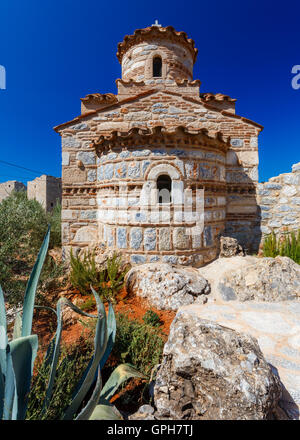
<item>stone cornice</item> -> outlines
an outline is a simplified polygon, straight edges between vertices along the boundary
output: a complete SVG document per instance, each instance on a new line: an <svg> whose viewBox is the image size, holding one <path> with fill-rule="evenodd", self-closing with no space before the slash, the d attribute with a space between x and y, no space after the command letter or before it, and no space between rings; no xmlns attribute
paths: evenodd
<svg viewBox="0 0 300 440"><path fill-rule="evenodd" d="M230 96L219 93L215 94L211 93L201 93L200 96L201 99L206 102L211 101L221 101L236 102L236 99L231 98Z"/></svg>
<svg viewBox="0 0 300 440"><path fill-rule="evenodd" d="M220 150L226 152L230 146L229 141L225 142L221 132L217 132L212 136L208 134L208 130L204 128L195 130L182 126L167 128L163 126L155 126L150 128L141 128L135 127L125 132L117 131L112 131L107 135L101 135L90 144L91 147L100 152L107 151L114 147L124 147L136 144L136 145L174 143L178 144L182 140L185 147L189 144L184 141L189 140L190 144L199 145L211 146Z"/></svg>
<svg viewBox="0 0 300 440"><path fill-rule="evenodd" d="M118 100L117 96L111 93L102 94L98 93L92 93L94 94L89 94L84 97L85 98L80 98L81 101L85 103L92 104L112 104L118 102Z"/></svg>
<svg viewBox="0 0 300 440"><path fill-rule="evenodd" d="M128 51L131 47L144 41L155 38L160 39L166 39L180 43L186 46L192 55L194 64L197 57L198 51L195 47L194 41L188 37L186 33L182 31L180 32L176 31L172 26L162 27L155 26L151 26L143 29L136 29L133 35L126 35L121 43L118 44L117 58L121 64L124 53Z"/></svg>

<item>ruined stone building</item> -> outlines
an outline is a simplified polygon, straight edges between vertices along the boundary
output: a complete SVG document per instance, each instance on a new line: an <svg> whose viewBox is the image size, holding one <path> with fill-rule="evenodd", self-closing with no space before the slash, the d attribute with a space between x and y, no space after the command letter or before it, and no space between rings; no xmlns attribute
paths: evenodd
<svg viewBox="0 0 300 440"><path fill-rule="evenodd" d="M0 183L0 203L6 198L14 191L26 190L26 186L21 182L19 182L14 180L12 181L7 181L3 183Z"/></svg>
<svg viewBox="0 0 300 440"><path fill-rule="evenodd" d="M153 26L137 30L118 44L117 56L122 68L122 78L116 80L118 93L92 93L81 99L81 115L54 128L62 137L62 239L65 252L72 247L78 249L92 244L103 243L107 249L115 249L128 255L132 263L161 261L200 266L214 259L218 255L219 237L223 233L236 238L250 250L259 244L261 234L259 209L257 205L256 186L258 179L258 136L263 126L235 113L235 99L221 93L200 93L200 80L193 78L193 69L198 53L193 40L187 37L186 32L178 32L172 27ZM204 227L200 236L186 233L186 220L179 209L184 203L182 193L187 190L193 207L197 204L197 194L204 189ZM162 200L155 191L165 189L171 192L170 200ZM148 207L155 205L154 211Z"/></svg>
<svg viewBox="0 0 300 440"><path fill-rule="evenodd" d="M27 182L27 195L28 199L34 199L38 201L44 207L46 211L51 211L56 205L57 201L61 202L61 195L62 191L61 186L61 178L59 178L47 175L43 175L38 177L31 181Z"/></svg>
<svg viewBox="0 0 300 440"><path fill-rule="evenodd" d="M293 231L297 232L300 228L300 162L293 165L291 173L284 173L274 177L270 178L268 182L260 183L258 185L258 202L261 213L261 230L263 234L269 234L274 231L277 234L281 234L287 231Z"/></svg>

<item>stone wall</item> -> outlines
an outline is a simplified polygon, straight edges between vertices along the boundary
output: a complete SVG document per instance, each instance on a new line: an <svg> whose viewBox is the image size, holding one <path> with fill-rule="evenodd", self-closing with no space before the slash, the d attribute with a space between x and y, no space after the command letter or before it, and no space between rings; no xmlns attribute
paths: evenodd
<svg viewBox="0 0 300 440"><path fill-rule="evenodd" d="M57 200L61 201L61 178L57 178L52 176L44 175L38 177L32 181L27 182L27 193L28 199L34 199L41 203L45 210L49 211L53 209L56 204Z"/></svg>
<svg viewBox="0 0 300 440"><path fill-rule="evenodd" d="M14 191L26 190L26 186L22 183L17 181L6 181L8 182L0 183L0 203Z"/></svg>
<svg viewBox="0 0 300 440"><path fill-rule="evenodd" d="M260 208L261 222L261 230L264 235L272 232L281 233L290 230L300 230L300 162L293 165L291 173L285 173L275 177L270 178L268 182L260 183L258 185L258 203Z"/></svg>

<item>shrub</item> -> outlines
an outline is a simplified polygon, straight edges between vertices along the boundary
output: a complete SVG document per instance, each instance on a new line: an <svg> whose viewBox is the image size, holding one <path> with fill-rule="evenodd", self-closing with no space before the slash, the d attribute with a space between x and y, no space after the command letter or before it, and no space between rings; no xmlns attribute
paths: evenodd
<svg viewBox="0 0 300 440"><path fill-rule="evenodd" d="M61 208L58 202L52 213L46 213L40 203L35 200L28 200L25 191L14 192L0 203L0 282L8 299L11 304L16 304L22 301L24 291L27 279L33 266L35 257L40 247L47 229L48 222L53 227L49 247L59 246L61 242L60 221L60 214Z"/></svg>
<svg viewBox="0 0 300 440"><path fill-rule="evenodd" d="M152 310L148 310L145 314L143 318L143 321L147 324L154 327L158 327L159 326L161 322L159 317L157 313Z"/></svg>
<svg viewBox="0 0 300 440"><path fill-rule="evenodd" d="M50 373L50 365L46 365L45 360L39 360L36 366L36 373L33 379L30 393L28 399L28 407L26 419L31 420L39 419L48 420L54 420L59 419L63 416L65 408L69 406L72 400L72 394L76 385L84 372L92 355L92 341L85 339L74 345L67 346L63 345L56 374L52 397L49 406L44 414L41 414L42 405L45 398L48 380Z"/></svg>
<svg viewBox="0 0 300 440"><path fill-rule="evenodd" d="M124 284L124 277L128 270L128 267L122 268L122 262L120 257L114 254L112 258L108 258L102 268L98 268L95 259L95 253L89 251L84 254L82 258L73 255L72 249L70 255L71 272L70 273L70 281L74 287L79 289L80 292L86 294L91 292L90 286L92 286L99 294L102 299L114 300L117 293Z"/></svg>
<svg viewBox="0 0 300 440"><path fill-rule="evenodd" d="M117 330L115 344L113 350L113 355L121 361L128 362L133 365L139 370L149 377L154 366L160 363L164 346L166 339L166 335L161 330L150 325L131 320L126 314L119 313L116 318L117 320Z"/></svg>
<svg viewBox="0 0 300 440"><path fill-rule="evenodd" d="M102 388L101 370L110 354L115 340L116 328L116 322L113 309L110 303L107 314L97 293L92 289L97 305L97 315L90 315L80 310L65 298L60 298L57 304L57 327L55 335L50 343L44 359L42 374L42 379L47 381L47 386L44 387L38 413L35 418L42 419L47 414L54 397L57 403L57 396L53 390L60 391L57 370L61 366L65 378L65 368L69 361L64 357L59 365L62 328L63 307L68 304L76 313L97 319L94 341L94 353L80 379L72 390L70 401L63 409L61 419L68 420L84 420L91 419L100 420L108 418L122 419L121 415L109 402L114 393L121 384L132 377L144 377L130 365L126 364L120 365L114 370L104 386ZM38 349L38 336L31 333L34 307L37 286L48 248L50 232L49 227L28 282L24 297L22 319L20 313L16 315L12 340L8 341L6 311L3 293L0 286L0 419L7 420L23 420L27 417L28 405L28 398L30 394L33 368ZM44 373L49 373L48 379Z"/></svg>
<svg viewBox="0 0 300 440"><path fill-rule="evenodd" d="M276 257L277 255L289 257L297 263L300 264L300 230L298 230L297 236L294 231L286 233L282 236L278 236L273 232L265 238L263 245L263 253L265 257Z"/></svg>

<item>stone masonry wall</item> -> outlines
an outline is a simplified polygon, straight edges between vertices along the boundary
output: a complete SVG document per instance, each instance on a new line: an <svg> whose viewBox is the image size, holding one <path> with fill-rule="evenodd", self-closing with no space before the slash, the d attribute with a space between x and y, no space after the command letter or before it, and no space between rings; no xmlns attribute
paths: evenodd
<svg viewBox="0 0 300 440"><path fill-rule="evenodd" d="M261 212L261 230L264 235L272 232L281 233L290 230L300 230L300 162L293 165L291 173L285 173L275 177L270 178L268 182L258 184L258 201Z"/></svg>
<svg viewBox="0 0 300 440"><path fill-rule="evenodd" d="M17 191L24 190L27 188L26 187L23 183L16 181L6 181L8 182L0 183L0 203L12 193L12 191Z"/></svg>
<svg viewBox="0 0 300 440"><path fill-rule="evenodd" d="M226 212L226 226L230 233L241 241L251 241L254 228L260 234L257 211L255 188L258 178L257 168L258 162L258 151L257 138L261 127L243 120L239 117L231 114L225 114L202 102L200 98L196 99L184 98L180 93L174 93L157 90L147 92L147 94L131 100L127 99L90 114L59 129L62 139L63 210L62 215L63 244L65 248L86 246L96 241L100 242L98 235L97 198L102 183L101 164L91 146L91 142L101 135L109 135L113 129L124 133L134 127L149 128L162 125L168 129L180 125L184 125L191 129L207 129L208 135L214 136L218 131L223 134L225 143L230 136L230 147L226 157L226 167L225 176L227 189ZM114 177L121 170L113 164L107 166ZM144 145L138 145L135 150L144 150ZM126 169L131 164L125 160ZM188 170L184 170L186 179ZM107 169L107 176L111 175ZM199 184L201 179L199 174Z"/></svg>
<svg viewBox="0 0 300 440"><path fill-rule="evenodd" d="M32 181L29 181L27 185L27 193L28 199L34 199L41 203L47 212L48 211L52 210L56 204L57 200L61 201L61 178L57 178L52 176L43 175L38 177Z"/></svg>

